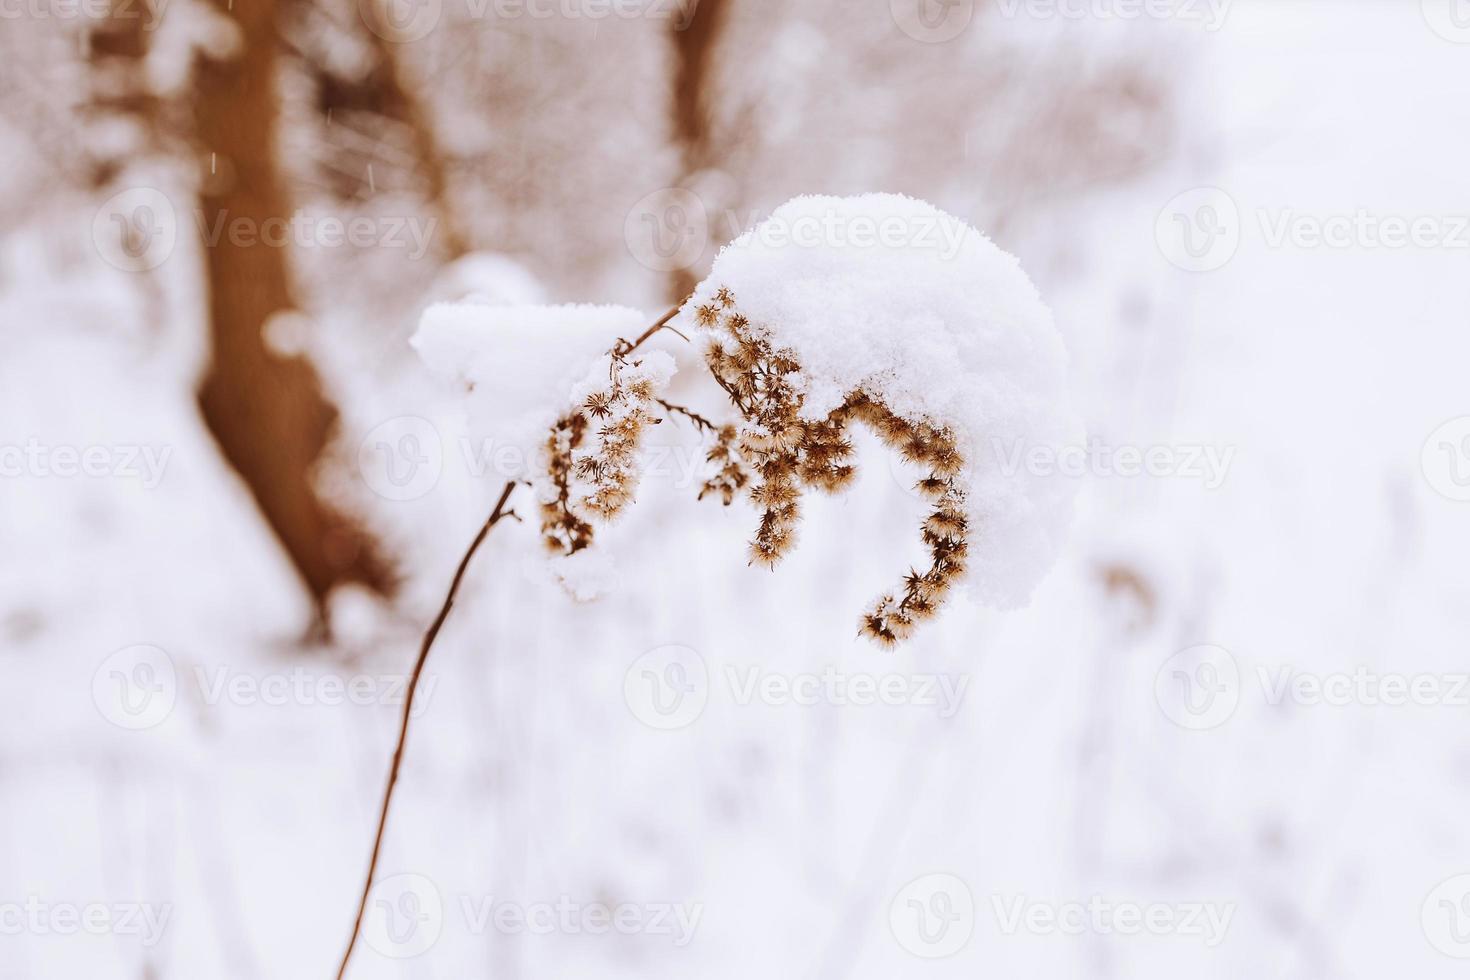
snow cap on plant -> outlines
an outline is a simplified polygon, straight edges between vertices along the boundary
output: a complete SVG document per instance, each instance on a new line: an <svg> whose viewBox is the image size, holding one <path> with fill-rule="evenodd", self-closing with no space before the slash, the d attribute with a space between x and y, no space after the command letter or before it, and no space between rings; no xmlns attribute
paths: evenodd
<svg viewBox="0 0 1470 980"><path fill-rule="evenodd" d="M649 324L646 312L614 305L573 304L542 306L493 305L479 302L434 303L425 310L411 344L431 370L463 386L467 396L465 405L472 437L497 449L512 449L496 459L497 474L511 478L531 478L540 468L544 442L554 422L574 406L572 387L598 378L596 365L601 360L601 377L606 378L606 356L616 338L636 336Z"/></svg>
<svg viewBox="0 0 1470 980"><path fill-rule="evenodd" d="M840 490L853 476L848 426L859 421L921 470L918 491L932 506L919 531L930 557L930 567L912 572L862 618L864 631L885 642L900 639L930 614L953 586L963 584L975 599L1003 608L1021 604L1056 557L1069 515L1073 484L1005 465L1011 447L1076 445L1081 431L1066 397L1066 355L1049 311L1016 260L963 222L923 202L897 195L876 194L845 198L812 196L793 199L721 251L709 275L683 307L674 325L704 333L708 366L742 416L739 450L754 471L752 497L761 514L751 550L755 560L772 564L791 546L798 518L798 485L825 491Z"/></svg>
<svg viewBox="0 0 1470 980"><path fill-rule="evenodd" d="M919 201L893 195L795 198L720 252L709 276L667 325L703 340L705 365L733 409L733 418L711 420L662 398L675 366L668 354L642 346L664 323L618 307L497 308L471 304L431 307L414 342L429 362L470 382L473 419L502 445L537 447L514 476L537 492L542 538L570 591L591 598L614 576L595 548L596 526L619 517L637 495L639 447L649 428L671 413L697 425L713 471L698 492L727 504L745 496L759 513L747 556L754 563L772 567L795 546L804 492L841 493L857 475L853 428L862 425L919 471L915 489L928 506L915 534L928 557L860 616L861 632L890 645L909 635L962 586L983 603L1019 605L1054 559L1067 518L1073 485L1006 464L1016 447L1075 445L1080 433L1065 396L1065 353L1049 313L1016 261L963 222Z"/></svg>
<svg viewBox="0 0 1470 980"><path fill-rule="evenodd" d="M434 304L426 310L411 343L432 369L464 385L470 434L496 464L498 477L529 483L535 493L543 541L550 555L561 559L551 571L580 600L602 595L613 576L608 560L585 553L594 540L594 523L613 520L633 498L638 482L639 448L648 426L659 422L650 409L676 369L668 353L646 349L631 358L619 352L618 337L635 337L649 325L647 313L612 305L506 306L465 302Z"/></svg>

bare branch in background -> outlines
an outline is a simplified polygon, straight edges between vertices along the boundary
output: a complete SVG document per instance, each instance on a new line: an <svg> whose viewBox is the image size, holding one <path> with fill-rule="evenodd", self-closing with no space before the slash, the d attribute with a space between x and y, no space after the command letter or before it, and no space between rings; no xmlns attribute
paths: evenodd
<svg viewBox="0 0 1470 980"><path fill-rule="evenodd" d="M96 21L87 34L88 79L90 89L85 105L86 115L130 122L136 129L135 140L145 145L129 147L139 154L161 151L157 128L161 102L148 85L144 65L148 50L148 35L141 17L124 15L129 11L129 0L114 0L114 15ZM90 179L95 187L105 186L119 175L126 163L124 153L114 152L103 158L90 160Z"/></svg>
<svg viewBox="0 0 1470 980"><path fill-rule="evenodd" d="M315 84L315 111L327 124L321 164L338 172L333 181L340 197L349 198L366 192L365 164L380 163L423 180L423 196L434 217L437 244L446 262L462 255L471 249L470 234L451 200L446 159L434 129L431 102L416 90L400 48L356 20L354 38L366 44L371 53L372 68L356 76L332 69L319 48L333 36L334 26L319 20L320 14L310 3L300 3L291 10L302 18L287 47L302 59ZM380 139L366 138L354 129L353 118L373 131L385 124L397 124L404 132L398 155ZM351 177L352 187L346 188L343 176ZM346 162L334 159L338 155L349 158ZM390 160L379 156L386 150Z"/></svg>
<svg viewBox="0 0 1470 980"><path fill-rule="evenodd" d="M726 16L727 0L698 0L686 23L676 21L672 33L674 63L672 119L674 140L681 154L683 178L687 178L710 166L715 158L710 136L710 106L713 99L711 89L715 76L711 69L713 56ZM671 274L670 295L675 298L687 296L693 289L696 281L696 270L680 269Z"/></svg>

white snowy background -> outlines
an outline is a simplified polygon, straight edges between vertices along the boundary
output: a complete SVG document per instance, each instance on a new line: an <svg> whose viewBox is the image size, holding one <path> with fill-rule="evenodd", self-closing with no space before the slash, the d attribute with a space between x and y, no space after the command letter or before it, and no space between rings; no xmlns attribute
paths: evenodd
<svg viewBox="0 0 1470 980"><path fill-rule="evenodd" d="M1018 257L1049 302L1070 352L1072 399L1098 445L1159 450L1177 471L1129 477L1096 462L1080 481L1071 538L1026 609L999 613L958 604L904 648L884 652L855 636L855 614L910 559L920 504L874 444L851 495L810 503L799 548L775 573L745 567L749 509L696 501L677 464L694 451L687 426L663 425L670 472L650 477L615 540L622 575L613 596L580 606L544 580L533 526L502 522L479 553L430 662L355 977L1453 977L1470 950L1470 703L1470 575L1470 424L1440 428L1470 414L1470 236L1464 162L1470 143L1470 19L1450 1L1164 3L1173 16L1123 19L1129 3L981 3L955 38L916 40L911 9L867 1L826 5L737 4L718 71L729 101L724 168L683 183L708 214L709 250L795 192L905 191L966 218ZM676 177L659 125L661 35L646 23L555 19L482 32L466 57L424 53L442 139L487 164L464 195L484 253L448 271L396 254L319 249L300 260L320 302L302 339L344 416L322 485L360 511L402 564L404 593L392 607L355 591L336 598L332 643L305 643L308 605L282 553L200 422L193 393L205 355L197 242L187 234L149 276L112 268L93 242L100 197L38 191L65 151L31 139L58 90L12 66L3 124L5 236L0 247L0 446L152 451L163 472L61 477L23 464L0 484L0 978L319 978L334 975L356 904L399 710L391 701L461 554L505 480L476 453L457 398L406 343L426 302L475 292L501 301L620 302L659 314L670 304L639 220ZM935 676L961 695L956 705L741 702L751 675ZM1394 248L1361 229L1334 246L1274 233L1358 215L1428 221L1425 242ZM1419 704L1354 693L1334 705L1279 682L1339 676L1430 679ZM494 910L603 906L631 917L627 932L497 925ZM25 11L0 23L8 52L62 42L75 24ZM650 708L643 683L669 674L673 656L691 687L670 717ZM384 458L407 432L431 458L400 485L407 459ZM337 677L385 703L320 704ZM1191 459L1229 460L1218 480ZM499 87L462 85L472 65ZM1129 909L1164 925L1129 929Z"/></svg>

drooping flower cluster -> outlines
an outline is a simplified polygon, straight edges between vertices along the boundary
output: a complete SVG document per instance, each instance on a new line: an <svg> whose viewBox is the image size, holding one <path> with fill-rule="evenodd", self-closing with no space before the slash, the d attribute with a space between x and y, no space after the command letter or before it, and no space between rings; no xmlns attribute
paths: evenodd
<svg viewBox="0 0 1470 980"><path fill-rule="evenodd" d="M836 494L849 486L855 477L848 427L854 420L868 425L886 444L926 471L916 489L934 504L921 529L932 563L923 573L911 569L900 592L883 596L860 623L865 635L889 645L910 635L918 623L934 614L964 571L968 545L963 490L957 481L964 464L952 432L942 425L903 418L866 391L853 391L827 416L813 420L802 416L801 366L792 353L761 334L739 310L732 291L721 286L710 301L695 308L695 320L710 338L704 356L713 376L742 417L738 430L722 431L715 458L733 461L734 472L743 473L742 461L749 464L758 478L749 495L762 512L750 549L751 561L773 567L794 545L802 487ZM726 503L743 484L735 482L725 495Z"/></svg>
<svg viewBox="0 0 1470 980"><path fill-rule="evenodd" d="M611 522L633 501L640 477L638 456L647 428L662 421L653 410L673 368L667 354L656 353L640 360L630 360L628 342L619 342L573 392L574 407L554 424L547 441L546 477L553 493L541 503L543 541L554 553L574 554L592 543L594 521Z"/></svg>
<svg viewBox="0 0 1470 980"><path fill-rule="evenodd" d="M926 472L914 488L933 505L922 525L922 537L930 556L930 566L922 573L912 568L904 578L901 592L882 596L861 622L864 633L889 646L911 635L919 623L932 617L964 574L969 546L964 490L958 481L964 462L956 447L953 433L943 426L906 420L872 399L859 394L844 404L844 409L868 425L884 443Z"/></svg>
<svg viewBox="0 0 1470 980"><path fill-rule="evenodd" d="M640 447L645 428L662 421L650 412L655 392L654 378L646 375L625 379L620 377L622 364L613 356L607 385L588 394L583 401L582 409L594 429L593 451L578 455L574 465L576 476L590 485L578 502L581 509L606 522L613 520L633 498L639 476L635 456Z"/></svg>
<svg viewBox="0 0 1470 980"><path fill-rule="evenodd" d="M696 313L697 323L711 335L705 354L707 365L740 414L743 424L717 449L737 465L744 460L758 480L748 493L761 512L758 529L750 548L751 561L772 567L795 544L801 481L831 490L839 489L852 477L852 468L844 462L853 451L837 425L801 419L801 394L797 387L799 366L789 352L776 348L769 339L756 335L747 319L735 309L733 295L722 288L712 303L701 306Z"/></svg>
<svg viewBox="0 0 1470 980"><path fill-rule="evenodd" d="M861 616L862 633L887 645L903 639L961 587L978 602L1003 609L1021 605L1056 558L1064 538L1074 483L1012 466L984 445L1065 447L1079 443L1083 431L1066 394L1066 348L1040 295L1014 258L963 221L919 200L881 195L794 198L721 250L704 282L680 309L651 324L641 311L612 306L502 307L469 303L431 306L415 344L430 363L468 385L473 424L503 445L545 447L506 474L535 488L554 575L577 598L593 598L616 580L611 552L591 548L598 524L618 517L632 500L639 477L640 445L661 416L687 419L704 439L708 467L698 494L729 504L742 496L759 511L749 558L770 567L795 545L804 492L839 492L854 482L853 424L858 422L920 470L915 491L928 503L920 534L928 557ZM734 419L700 415L662 398L674 361L643 344L663 330L706 337L705 365L734 408ZM855 236L874 227L903 230L904 235ZM984 548L969 547L983 528Z"/></svg>
<svg viewBox="0 0 1470 980"><path fill-rule="evenodd" d="M707 495L717 495L725 506L729 506L749 481L750 475L740 454L738 443L738 431L734 425L727 424L719 427L715 434L715 441L706 454L707 461L718 466L718 470L703 482L699 495L701 501Z"/></svg>
<svg viewBox="0 0 1470 980"><path fill-rule="evenodd" d="M587 426L586 417L578 410L561 417L553 427L546 441L547 476L552 492L551 498L541 503L541 525L544 544L553 554L571 555L589 546L593 538L593 526L572 512L572 486L574 475L574 453L581 445Z"/></svg>

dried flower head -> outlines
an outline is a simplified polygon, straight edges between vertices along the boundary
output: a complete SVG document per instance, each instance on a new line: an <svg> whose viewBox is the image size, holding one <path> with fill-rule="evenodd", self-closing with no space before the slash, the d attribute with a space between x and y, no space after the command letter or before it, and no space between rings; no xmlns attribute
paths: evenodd
<svg viewBox="0 0 1470 980"><path fill-rule="evenodd" d="M605 377L600 367L576 390L573 409L555 423L548 439L547 473L554 495L542 505L542 528L545 541L554 552L571 555L591 544L594 521L609 522L617 518L634 497L639 479L638 454L647 428L662 421L654 412L658 392L669 377L667 364L630 359L631 345L621 340L605 357Z"/></svg>
<svg viewBox="0 0 1470 980"><path fill-rule="evenodd" d="M541 525L543 541L552 553L571 555L589 546L593 537L593 527L572 512L571 505L574 452L581 444L587 425L586 417L581 412L573 412L556 421L547 440L547 472L554 496L541 504Z"/></svg>
<svg viewBox="0 0 1470 980"><path fill-rule="evenodd" d="M861 421L910 462L926 470L917 488L933 505L920 530L931 557L925 572L910 571L898 593L883 596L861 620L862 633L887 645L910 636L918 623L933 616L963 572L968 545L964 492L956 480L965 464L950 428L927 421L903 418L866 391L852 391L840 406L822 419L802 416L801 367L795 354L755 331L748 317L738 310L732 290L720 286L711 301L696 307L695 321L710 335L705 358L711 373L739 413L740 426L723 430L709 458L725 463L729 478L717 484L727 504L745 484L745 464L758 477L747 493L760 512L756 534L750 544L751 561L772 567L795 545L802 487L833 494L848 488L856 477L848 425Z"/></svg>
<svg viewBox="0 0 1470 980"><path fill-rule="evenodd" d="M794 248L789 238L752 232L728 244L689 303L647 327L643 314L621 307L566 306L506 309L448 304L430 308L415 344L439 370L473 384L476 424L506 434L509 445L546 441L546 458L515 469L539 494L545 540L560 555L586 552L599 523L622 514L638 488L640 447L661 416L686 418L702 435L708 470L700 479L699 494L729 504L741 496L759 511L749 550L751 561L773 566L795 545L806 493L843 491L855 481L854 426L863 426L918 472L917 492L926 503L918 534L927 555L865 612L862 632L883 643L897 642L934 614L960 582L980 601L1000 607L1021 604L1058 553L1074 489L1071 483L1009 470L979 450L978 436L1061 447L1077 443L1082 429L1066 398L1065 347L1040 296L1014 259L960 219L898 194L849 197L799 197L766 219L787 231L801 221L836 228L843 222L900 221L939 232L854 249L820 241ZM733 408L730 417L703 418L660 397L673 363L664 353L640 349L662 329L700 335L706 368ZM585 583L609 562L586 554L558 569ZM570 401L547 408L539 393L570 389ZM983 525L987 547L970 552L970 535Z"/></svg>
<svg viewBox="0 0 1470 980"><path fill-rule="evenodd" d="M797 354L780 346L738 309L733 291L722 287L695 309L695 320L708 337L704 362L738 414L735 424L720 424L658 397L668 371L630 358L635 346L621 340L575 393L572 409L555 423L547 440L547 496L542 505L542 537L553 552L571 556L593 543L594 523L612 521L634 498L639 478L637 455L648 427L661 421L658 410L684 417L711 441L705 457L715 470L701 485L700 498L712 495L728 506L742 492L760 511L749 549L749 561L772 568L796 545L803 492L810 490L834 494L849 488L856 476L850 426L859 422L875 432L881 441L924 472L916 490L932 504L919 529L930 558L924 571L911 569L894 592L882 596L860 620L863 634L888 645L910 636L919 623L934 616L964 572L969 530L964 491L957 480L965 464L951 429L935 422L902 417L869 391L853 391L832 411L817 419L803 415L805 381Z"/></svg>

